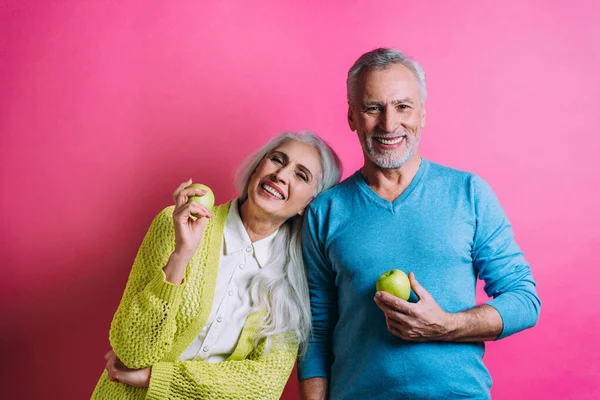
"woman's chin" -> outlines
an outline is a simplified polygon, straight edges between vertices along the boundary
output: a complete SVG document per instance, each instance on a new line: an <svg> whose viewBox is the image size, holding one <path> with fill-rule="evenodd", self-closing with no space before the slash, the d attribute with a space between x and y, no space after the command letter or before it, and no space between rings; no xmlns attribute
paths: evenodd
<svg viewBox="0 0 600 400"><path fill-rule="evenodd" d="M264 214L270 217L286 220L296 214L291 211L286 209L286 205L285 201L280 199L274 198L268 195L256 194L257 195L248 198L249 205L256 208L256 210L260 210Z"/></svg>

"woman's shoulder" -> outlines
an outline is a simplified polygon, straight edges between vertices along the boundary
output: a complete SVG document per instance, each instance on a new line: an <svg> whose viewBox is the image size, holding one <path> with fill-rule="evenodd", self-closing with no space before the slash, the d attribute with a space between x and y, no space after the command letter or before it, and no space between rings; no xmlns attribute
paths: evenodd
<svg viewBox="0 0 600 400"><path fill-rule="evenodd" d="M162 209L158 214L156 218L165 217L172 217L175 207L173 204Z"/></svg>
<svg viewBox="0 0 600 400"><path fill-rule="evenodd" d="M173 214L174 206L168 206L163 209L154 217L150 226L150 231L157 231L172 230L172 218Z"/></svg>

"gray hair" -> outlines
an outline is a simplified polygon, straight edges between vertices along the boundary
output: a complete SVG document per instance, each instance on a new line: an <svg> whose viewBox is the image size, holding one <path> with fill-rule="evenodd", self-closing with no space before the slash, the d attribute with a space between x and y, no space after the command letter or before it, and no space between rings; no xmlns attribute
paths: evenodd
<svg viewBox="0 0 600 400"><path fill-rule="evenodd" d="M289 141L293 140L305 143L314 147L319 153L322 170L322 174L317 185L317 194L326 189L338 183L341 176L342 164L334 150L322 139L314 133L309 131L301 131L296 133L292 132L284 132L276 135L260 148L246 158L237 170L234 179L234 183L239 195L240 201L246 201L249 183L252 175L266 155L278 147Z"/></svg>
<svg viewBox="0 0 600 400"><path fill-rule="evenodd" d="M427 98L426 79L425 72L416 60L409 58L402 52L396 49L378 48L360 56L349 70L346 83L347 87L347 93L348 105L353 103L359 79L363 72L374 70L382 70L387 68L393 64L401 64L412 72L416 79L419 85L422 103L424 104Z"/></svg>
<svg viewBox="0 0 600 400"><path fill-rule="evenodd" d="M250 279L249 289L254 311L266 309L267 313L255 337L255 345L262 339L265 339L265 355L270 349L276 336L291 335L298 344L304 344L310 333L311 327L311 317L309 296L301 245L302 215L295 215L287 220L280 228L273 242L274 251L268 263ZM237 170L234 180L240 203L248 198L248 186L252 175L262 160L272 151L283 144L293 140L309 144L318 150L322 172L316 188L315 196L322 191L331 187L339 182L342 171L342 165L334 150L316 134L307 131L297 133L285 132L274 136L268 143L246 158Z"/></svg>

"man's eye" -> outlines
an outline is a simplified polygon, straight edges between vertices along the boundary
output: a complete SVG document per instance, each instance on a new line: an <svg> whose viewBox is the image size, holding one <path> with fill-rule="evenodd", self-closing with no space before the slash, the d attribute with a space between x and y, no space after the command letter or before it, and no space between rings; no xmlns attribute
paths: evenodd
<svg viewBox="0 0 600 400"><path fill-rule="evenodd" d="M367 113L370 114L375 114L380 112L381 110L381 108L376 106L370 106L372 107L367 107L363 110Z"/></svg>
<svg viewBox="0 0 600 400"><path fill-rule="evenodd" d="M403 111L412 108L409 105L405 104L399 104L397 108L401 111Z"/></svg>

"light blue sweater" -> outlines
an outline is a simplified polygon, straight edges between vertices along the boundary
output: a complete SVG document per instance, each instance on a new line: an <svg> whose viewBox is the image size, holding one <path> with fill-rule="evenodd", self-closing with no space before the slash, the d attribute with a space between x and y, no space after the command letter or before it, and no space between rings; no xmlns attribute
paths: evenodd
<svg viewBox="0 0 600 400"><path fill-rule="evenodd" d="M404 341L387 331L384 315L374 302L375 282L382 273L391 269L412 270L421 284L447 312L459 312L475 307L476 281L478 277L485 281L485 292L494 299L487 303L495 308L502 317L503 327L500 339L532 326L537 322L540 306L530 268L514 239L511 226L490 186L476 175L451 169L423 159L418 172L407 189L393 202L382 199L366 183L359 171L335 187L318 196L307 210L303 232L303 248L308 275L313 317L313 333L305 357L299 361L299 378L328 377L330 386L330 399L489 399L492 380L483 362L484 343L429 342L419 343Z"/></svg>

